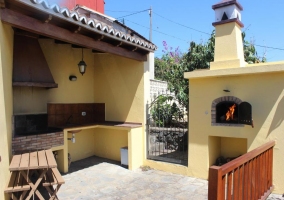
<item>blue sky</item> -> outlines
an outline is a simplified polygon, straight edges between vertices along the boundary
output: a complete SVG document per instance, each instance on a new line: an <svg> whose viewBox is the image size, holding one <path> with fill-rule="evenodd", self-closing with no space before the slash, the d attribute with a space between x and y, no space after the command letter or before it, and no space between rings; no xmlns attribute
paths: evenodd
<svg viewBox="0 0 284 200"><path fill-rule="evenodd" d="M144 0L140 1L126 0L105 0L105 14L115 18L119 18L131 14L138 13L130 16L124 17L125 24L147 38L149 38L149 31L150 23L148 11L140 12L149 9L151 6L153 10L153 31L152 35L154 44L158 45L158 49L154 55L160 57L163 53L163 41L166 41L168 45L174 48L178 47L183 52L187 52L190 41L200 42L207 41L213 29L212 23L214 20L214 10L211 9L212 5L218 3L220 0L200 0L196 1L182 0L171 1L169 0ZM246 40L251 41L256 45L259 57L265 55L268 61L275 61L284 60L284 0L239 0L244 9L242 13L242 20L246 34ZM272 49L278 48L283 50ZM266 46L266 48L259 46Z"/></svg>

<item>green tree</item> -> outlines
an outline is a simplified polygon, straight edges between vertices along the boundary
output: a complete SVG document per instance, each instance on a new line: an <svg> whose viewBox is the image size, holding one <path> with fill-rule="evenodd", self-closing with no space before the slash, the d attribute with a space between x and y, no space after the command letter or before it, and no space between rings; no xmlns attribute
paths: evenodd
<svg viewBox="0 0 284 200"><path fill-rule="evenodd" d="M214 61L215 35L214 30L207 42L198 44L192 41L190 44L189 49L187 53L181 53L178 48L174 49L168 46L164 40L163 44L164 48L163 53L165 54L160 58L155 58L155 78L159 80L166 81L168 85L169 90L174 93L180 104L185 106L188 110L188 92L189 90L188 85L188 80L184 78L184 72L189 72L198 69L208 69L210 66L210 62ZM256 50L253 44L245 40L245 33L242 34L243 39L244 49L244 53L245 61L249 63L254 63L267 62L265 57L260 58L257 54Z"/></svg>

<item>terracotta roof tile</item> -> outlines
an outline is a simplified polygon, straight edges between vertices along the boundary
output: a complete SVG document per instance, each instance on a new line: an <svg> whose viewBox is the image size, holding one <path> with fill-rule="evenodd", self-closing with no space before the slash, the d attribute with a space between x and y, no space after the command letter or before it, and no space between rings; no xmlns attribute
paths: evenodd
<svg viewBox="0 0 284 200"><path fill-rule="evenodd" d="M100 15L108 20L113 25L109 25L97 19L92 18L84 15L75 10L69 10L68 8L62 7L56 4L51 4L46 0L16 0L29 6L36 7L36 9L39 9L44 12L55 15L60 18L75 23L82 26L82 25L91 28L93 32L99 33L102 31L111 36L115 36L119 39L131 42L134 46L145 48L151 51L155 51L158 47L152 43L148 40L143 37L130 28L120 23L113 18L96 12L95 15ZM124 28L128 30L128 32L135 33L133 37L128 33L126 33L122 30L118 30L113 27L114 25ZM87 9L83 6L78 6L82 9ZM92 9L88 9L89 12Z"/></svg>

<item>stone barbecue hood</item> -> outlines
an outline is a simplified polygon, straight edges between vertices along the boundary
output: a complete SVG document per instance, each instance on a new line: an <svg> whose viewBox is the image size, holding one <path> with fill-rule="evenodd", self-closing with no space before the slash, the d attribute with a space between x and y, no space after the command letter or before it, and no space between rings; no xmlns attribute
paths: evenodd
<svg viewBox="0 0 284 200"><path fill-rule="evenodd" d="M27 32L15 30L14 41L13 71L13 86L30 86L37 87L54 88L58 88L58 84L55 83L43 53L38 41L37 36Z"/></svg>

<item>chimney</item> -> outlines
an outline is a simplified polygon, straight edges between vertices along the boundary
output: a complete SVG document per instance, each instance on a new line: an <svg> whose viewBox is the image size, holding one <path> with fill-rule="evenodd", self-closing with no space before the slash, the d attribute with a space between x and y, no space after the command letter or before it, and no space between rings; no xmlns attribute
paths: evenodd
<svg viewBox="0 0 284 200"><path fill-rule="evenodd" d="M214 62L210 63L210 70L219 69L245 67L247 63L246 63L244 59L243 42L241 29L244 25L241 21L241 12L243 8L240 3L236 0L222 0L222 1L212 6L212 8L215 12L215 21L213 25L215 28L215 47Z"/></svg>

